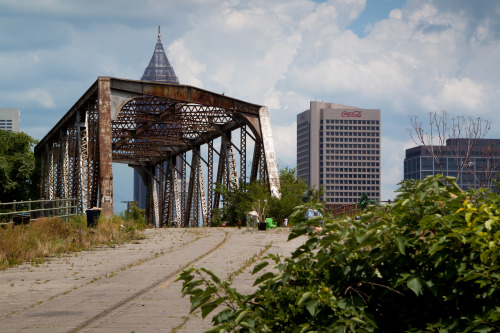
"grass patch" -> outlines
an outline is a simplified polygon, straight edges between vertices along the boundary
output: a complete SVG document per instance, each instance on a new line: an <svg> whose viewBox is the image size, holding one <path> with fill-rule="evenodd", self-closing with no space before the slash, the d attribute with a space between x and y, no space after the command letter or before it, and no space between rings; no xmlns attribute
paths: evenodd
<svg viewBox="0 0 500 333"><path fill-rule="evenodd" d="M87 228L86 215L72 217L68 223L59 218L42 218L32 222L28 225L9 225L4 228L0 228L0 270L27 262L38 264L53 256L86 250L99 245L106 245L119 244L144 238L140 231L144 229L144 224L114 216L109 218L100 217L95 228Z"/></svg>

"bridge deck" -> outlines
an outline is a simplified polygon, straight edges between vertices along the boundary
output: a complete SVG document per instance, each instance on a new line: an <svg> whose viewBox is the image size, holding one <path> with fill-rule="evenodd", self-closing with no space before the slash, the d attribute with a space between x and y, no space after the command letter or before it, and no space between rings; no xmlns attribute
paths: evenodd
<svg viewBox="0 0 500 333"><path fill-rule="evenodd" d="M187 265L192 265L209 267L226 279L228 274L237 272L247 260L270 245L269 252L287 254L304 241L303 236L286 243L288 231L283 229L263 231L253 233L234 228L199 228L181 229L147 229L148 239L135 244L129 244L112 248L102 248L54 259L38 266L26 265L0 272L0 320L2 324L2 332L69 332L73 331L92 332L172 332L200 332L209 327L209 320L202 320L199 314L189 315L189 300L181 297L181 282L173 282L179 271ZM246 292L250 290L255 277L250 275L251 266L234 277L233 284L239 291Z"/></svg>

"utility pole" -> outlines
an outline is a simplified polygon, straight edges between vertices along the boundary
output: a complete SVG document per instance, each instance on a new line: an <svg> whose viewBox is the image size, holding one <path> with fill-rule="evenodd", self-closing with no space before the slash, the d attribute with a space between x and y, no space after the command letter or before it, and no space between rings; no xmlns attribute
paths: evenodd
<svg viewBox="0 0 500 333"><path fill-rule="evenodd" d="M134 202L133 200L131 201L121 201L121 203L125 203L127 204L126 217L128 220L129 216L129 211L130 203Z"/></svg>

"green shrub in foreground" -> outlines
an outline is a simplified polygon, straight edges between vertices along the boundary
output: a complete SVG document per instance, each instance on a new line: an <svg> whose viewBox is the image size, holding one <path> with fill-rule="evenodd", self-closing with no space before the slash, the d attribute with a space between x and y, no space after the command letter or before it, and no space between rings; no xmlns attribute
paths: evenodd
<svg viewBox="0 0 500 333"><path fill-rule="evenodd" d="M182 295L190 295L192 312L200 308L204 318L217 308L218 313L213 318L211 332L239 331L246 332L500 332L500 306L499 283L500 271L498 263L500 236L500 196L488 191L460 191L453 178L440 178L428 177L410 192L403 192L394 204L384 207L369 206L360 220L333 221L323 210L325 227L320 234L312 233L303 218L307 206L299 207L294 216L296 226L292 231L290 239L306 234L310 237L290 257L270 256L253 268L254 275L270 263L277 269L258 276L255 281L256 291L250 295L241 294L207 268L185 270L178 278L183 281ZM318 221L308 220L309 225L317 225Z"/></svg>

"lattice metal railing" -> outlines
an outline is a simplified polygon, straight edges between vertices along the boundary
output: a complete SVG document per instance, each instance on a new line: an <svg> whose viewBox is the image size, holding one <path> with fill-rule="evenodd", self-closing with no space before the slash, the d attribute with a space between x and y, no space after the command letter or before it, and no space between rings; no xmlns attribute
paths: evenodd
<svg viewBox="0 0 500 333"><path fill-rule="evenodd" d="M223 207L225 203L214 189L214 182L235 189L247 181L247 146L252 146L247 140L253 140L253 157L251 161L250 181L260 180L263 185L276 186L276 171L271 180L268 174L269 165L274 165L275 161L268 117L267 108L188 86L161 84L101 77L96 82L38 145L35 150L42 160L41 196L49 198L68 196L76 196L80 212L108 201L107 208L112 207L112 175L111 162L127 163L137 168L147 184L147 219L156 226L177 224L186 226L209 225L213 209ZM182 160L176 167L175 158Z"/></svg>

